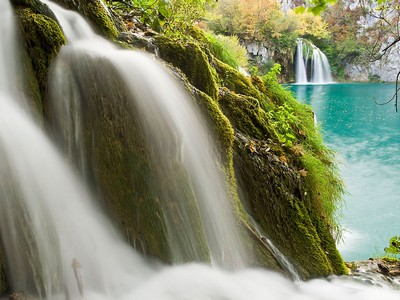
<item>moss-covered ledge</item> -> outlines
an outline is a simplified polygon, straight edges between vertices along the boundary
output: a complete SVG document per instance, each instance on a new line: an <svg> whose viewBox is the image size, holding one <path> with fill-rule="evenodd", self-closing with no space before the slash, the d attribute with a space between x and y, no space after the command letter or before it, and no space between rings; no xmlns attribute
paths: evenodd
<svg viewBox="0 0 400 300"><path fill-rule="evenodd" d="M60 49L66 42L64 35L54 16L47 6L39 1L34 0L28 1L14 0L13 4L20 24L20 29L22 36L22 45L21 57L28 88L28 94L32 95L41 114L45 113L44 110L47 94L47 75L51 63L58 53Z"/></svg>
<svg viewBox="0 0 400 300"><path fill-rule="evenodd" d="M335 274L346 274L347 270L337 249L328 227L322 220L313 207L308 196L304 191L301 174L297 168L284 162L273 150L274 146L270 141L261 141L252 139L237 132L235 141L234 160L234 165L242 200L251 214L262 227L274 243L290 260L303 278L310 278Z"/></svg>
<svg viewBox="0 0 400 300"><path fill-rule="evenodd" d="M155 41L159 49L159 57L181 70L187 77L191 84L201 91L205 93L213 99L217 99L218 91L218 87L216 79L217 78L215 70L210 66L209 59L205 53L197 43L191 41L187 42L183 42L178 40L174 40L165 36L160 35L155 37Z"/></svg>

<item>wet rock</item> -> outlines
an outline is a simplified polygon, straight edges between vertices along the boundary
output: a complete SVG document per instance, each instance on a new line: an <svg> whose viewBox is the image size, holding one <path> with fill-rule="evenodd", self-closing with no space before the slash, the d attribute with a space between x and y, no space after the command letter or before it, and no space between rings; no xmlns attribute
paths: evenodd
<svg viewBox="0 0 400 300"><path fill-rule="evenodd" d="M37 299L27 294L26 292L22 291L16 291L18 292L13 292L13 293L9 295L8 299L11 300L35 300Z"/></svg>
<svg viewBox="0 0 400 300"><path fill-rule="evenodd" d="M389 286L396 289L400 289L400 262L395 260L381 259L374 259L370 259L365 261L359 261L348 263L346 264L350 271L350 276L365 283L370 284L377 286Z"/></svg>

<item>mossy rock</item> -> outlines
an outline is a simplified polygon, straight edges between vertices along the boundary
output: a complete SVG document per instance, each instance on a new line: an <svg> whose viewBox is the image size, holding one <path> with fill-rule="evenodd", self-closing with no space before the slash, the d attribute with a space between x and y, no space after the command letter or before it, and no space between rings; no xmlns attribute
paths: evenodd
<svg viewBox="0 0 400 300"><path fill-rule="evenodd" d="M338 274L343 274L347 272L341 257L336 248L334 240L330 234L328 226L321 219L310 202L309 196L304 192L302 179L297 169L283 160L277 155L273 151L266 141L256 141L237 133L235 145L234 160L235 172L241 192L242 199L251 213L266 232L268 236L274 243L293 264L303 278L326 276L333 273Z"/></svg>
<svg viewBox="0 0 400 300"><path fill-rule="evenodd" d="M252 83L250 79L232 67L217 59L213 59L212 64L219 76L220 81L220 85L227 88L232 91L236 93L248 96L251 96L258 99L262 99L263 96Z"/></svg>
<svg viewBox="0 0 400 300"><path fill-rule="evenodd" d="M228 118L235 129L256 139L265 140L269 138L276 139L276 136L273 130L269 124L268 117L266 111L262 108L259 100L251 96L236 94L225 88L221 88L219 95L219 103L224 113Z"/></svg>
<svg viewBox="0 0 400 300"><path fill-rule="evenodd" d="M28 94L34 99L41 114L44 113L44 109L47 92L47 75L51 63L58 53L60 49L66 42L65 38L57 22L50 16L52 15L43 4L36 5L36 1L32 1L33 8L24 6L21 4L16 5L16 13L20 22L20 26L23 38L23 42L21 54L22 60L22 65L24 69L26 84L28 90ZM40 11L47 14L39 13Z"/></svg>
<svg viewBox="0 0 400 300"><path fill-rule="evenodd" d="M115 40L119 34L117 29L109 14L100 0L53 0L64 7L68 9L74 10L78 12L86 18L92 25L96 32L110 39Z"/></svg>
<svg viewBox="0 0 400 300"><path fill-rule="evenodd" d="M157 36L155 40L159 50L159 54L161 58L179 69L185 74L192 85L209 96L213 99L217 99L218 89L215 70L211 67L207 55L203 52L198 44L194 42L186 42L186 43L163 36Z"/></svg>

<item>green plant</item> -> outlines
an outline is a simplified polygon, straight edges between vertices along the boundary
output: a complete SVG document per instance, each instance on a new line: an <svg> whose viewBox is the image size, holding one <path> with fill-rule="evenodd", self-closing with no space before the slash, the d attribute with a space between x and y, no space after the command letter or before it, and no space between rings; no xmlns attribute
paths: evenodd
<svg viewBox="0 0 400 300"><path fill-rule="evenodd" d="M270 120L270 123L274 129L276 133L280 143L291 148L294 144L296 140L296 137L293 131L292 124L296 123L296 118L291 107L286 103L282 104L284 105L279 106L274 110L269 111L267 114Z"/></svg>
<svg viewBox="0 0 400 300"><path fill-rule="evenodd" d="M394 236L390 239L389 244L389 246L384 248L384 250L387 256L394 256L397 258L398 255L400 255L400 236Z"/></svg>
<svg viewBox="0 0 400 300"><path fill-rule="evenodd" d="M300 156L302 167L306 172L304 178L310 198L313 202L313 204L330 228L332 233L339 239L341 238L342 230L339 223L340 213L340 206L343 194L345 193L344 185L337 167L334 161L334 152L326 147L323 142L322 136L320 131L314 122L313 113L310 107L297 101L290 91L278 83L277 77L280 73L280 65L276 64L267 74L262 77L267 90L267 94L276 106L276 108L272 108L268 113L273 122L280 120L276 124L272 124L275 128L279 141L285 141L287 145L295 155Z"/></svg>
<svg viewBox="0 0 400 300"><path fill-rule="evenodd" d="M166 0L127 0L111 1L109 0L105 2L108 6L115 10L120 14L126 13L130 15L139 16L141 22L150 26L153 30L160 31L162 30L166 22L167 18L169 18L171 14L171 5L170 1Z"/></svg>
<svg viewBox="0 0 400 300"><path fill-rule="evenodd" d="M248 63L247 54L247 50L241 45L237 36L232 36L216 35L211 32L207 32L205 35L210 45L210 50L218 59L234 68L238 69L238 67L246 67Z"/></svg>

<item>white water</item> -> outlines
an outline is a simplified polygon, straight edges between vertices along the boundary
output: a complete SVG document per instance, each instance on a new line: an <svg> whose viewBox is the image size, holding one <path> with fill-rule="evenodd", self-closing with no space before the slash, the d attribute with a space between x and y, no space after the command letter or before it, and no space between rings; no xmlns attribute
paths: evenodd
<svg viewBox="0 0 400 300"><path fill-rule="evenodd" d="M0 149L5 153L2 157L3 170L1 180L1 232L10 266L13 289L32 291L29 267L25 252L37 249L37 254L33 254L39 266L33 269L40 274L34 275L35 284L39 285L40 277L43 276L43 293L50 295L64 292L64 284L71 295L76 295L76 283L71 266L74 257L83 265L81 272L86 289L105 292L116 296L112 290L118 286L124 287L132 285L145 275L134 271L143 269L141 259L123 244L106 220L93 205L94 201L45 136L35 125L31 118L27 115L5 95L1 95L0 105ZM18 235L22 230L26 236L33 236L27 248L19 243ZM134 280L125 281L125 275Z"/></svg>
<svg viewBox="0 0 400 300"><path fill-rule="evenodd" d="M109 57L120 71L134 96L135 103L147 123L147 128L154 141L160 142L160 147L165 147L172 132L175 137L179 142L181 148L173 155L179 155L189 174L200 209L208 240L213 262L225 266L226 255L234 256L227 266L232 263L242 266L246 265L246 255L240 241L239 229L235 225L231 202L232 201L227 193L227 187L215 161L217 156L203 121L199 116L199 112L194 109L187 96L173 78L158 64L144 53L127 51L119 51ZM171 157L164 157L160 160L171 160Z"/></svg>
<svg viewBox="0 0 400 300"><path fill-rule="evenodd" d="M206 266L195 264L155 269L125 245L94 206L91 197L79 180L67 166L60 155L43 133L26 113L16 104L7 87L0 90L0 138L1 168L0 227L4 245L8 248L7 259L14 289L30 290L29 285L31 278L23 251L18 242L19 222L29 222L31 226L25 233L33 236L38 248L38 259L43 269L44 287L49 299L66 299L64 292L68 288L71 299L80 299L71 265L73 259L77 258L82 266L80 270L84 287L84 299L97 300L115 299L162 300L249 300L307 299L312 300L354 300L399 299L400 293L387 288L360 284L345 278L319 279L304 283L295 284L277 274L263 270L245 270L233 272L223 271ZM8 65L0 65L0 79L5 79ZM9 45L1 42L0 51Z"/></svg>
<svg viewBox="0 0 400 300"><path fill-rule="evenodd" d="M316 84L333 83L330 66L327 58L325 54L318 48L310 42L303 39L298 39L297 43L295 67L296 73L296 84L304 84L311 83ZM309 73L311 74L308 78L307 74L307 70L309 62L311 62Z"/></svg>
<svg viewBox="0 0 400 300"><path fill-rule="evenodd" d="M120 296L120 292L132 287L146 277L150 269L139 256L123 243L118 235L94 206L90 195L73 172L68 168L63 159L30 115L21 108L17 93L13 92L17 80L9 75L17 72L17 64L13 62L14 56L9 54L18 53L16 46L16 39L2 33L0 48L0 165L0 230L8 265L8 273L12 289L38 293L42 295L61 295L68 294L74 299L78 298L77 282L71 264L76 258L82 266L81 273L85 290L99 292L111 298ZM15 32L16 27L11 17L12 11L8 1L1 1L0 27L6 33Z"/></svg>
<svg viewBox="0 0 400 300"><path fill-rule="evenodd" d="M303 84L307 83L308 81L307 82L306 64L307 60L303 58L303 56L308 57L308 52L305 56L303 53L304 49L303 50L303 45L302 41L297 43L296 60L296 83Z"/></svg>

